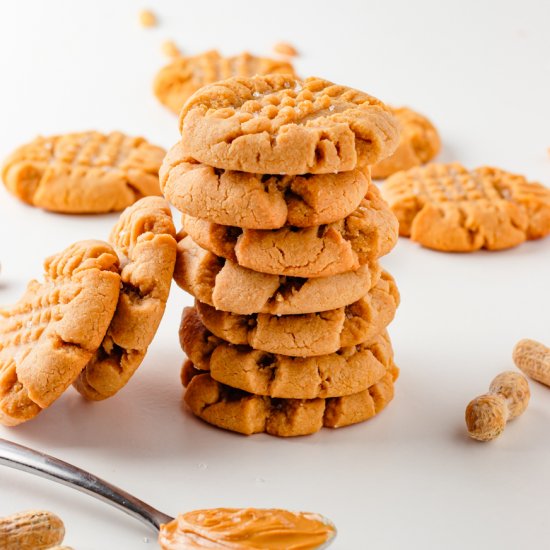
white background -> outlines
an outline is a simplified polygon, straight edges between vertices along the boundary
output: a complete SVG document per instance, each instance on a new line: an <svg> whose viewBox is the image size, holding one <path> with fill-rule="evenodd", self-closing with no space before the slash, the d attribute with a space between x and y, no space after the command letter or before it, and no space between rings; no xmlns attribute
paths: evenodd
<svg viewBox="0 0 550 550"><path fill-rule="evenodd" d="M394 274L402 293L402 305L391 329L401 373L394 402L378 418L361 425L288 441L261 435L248 438L214 429L192 417L181 405L180 367L182 356L177 339L179 313L192 300L174 285L166 316L146 360L129 385L109 402L85 403L72 389L34 421L15 429L0 428L0 435L43 450L104 477L168 513L221 505L277 507L318 511L333 519L339 528L337 549L486 549L547 548L550 537L550 390L532 382L532 402L524 416L510 424L500 439L485 445L467 439L463 417L467 401L486 390L494 374L513 367L510 350L518 339L528 336L550 344L549 239L504 252L454 255L429 251L403 240L383 263ZM0 157L36 135L95 128L140 134L167 148L178 139L176 118L156 102L151 90L152 77L165 61L159 50L163 39L175 39L186 54L217 47L229 55L246 49L268 55L274 42L287 39L302 52L296 64L301 75L319 75L369 92L395 105L407 104L428 115L440 129L444 144L441 161L459 160L469 167L490 163L550 185L550 42L548 1L417 1L336 2L150 1L159 18L159 28L145 31L137 23L141 2L121 1L68 2L3 1L0 19ZM72 490L8 469L0 469L0 516L30 507L46 507L61 515L67 526L66 542L79 550L155 548L154 535L130 518ZM79 217L50 214L23 205L0 189L0 303L16 301L30 278L40 276L42 259L80 238L106 238L116 215Z"/></svg>

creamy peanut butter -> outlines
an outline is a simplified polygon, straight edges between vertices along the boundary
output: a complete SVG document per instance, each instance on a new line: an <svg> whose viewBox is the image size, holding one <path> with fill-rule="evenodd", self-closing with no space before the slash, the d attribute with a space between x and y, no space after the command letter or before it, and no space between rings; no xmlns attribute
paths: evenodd
<svg viewBox="0 0 550 550"><path fill-rule="evenodd" d="M162 550L216 549L268 550L312 550L319 547L332 538L336 532L334 527L317 514L299 512L297 513L279 509L237 509L220 508L216 509L200 510L180 515L172 521L161 526L159 540Z"/></svg>

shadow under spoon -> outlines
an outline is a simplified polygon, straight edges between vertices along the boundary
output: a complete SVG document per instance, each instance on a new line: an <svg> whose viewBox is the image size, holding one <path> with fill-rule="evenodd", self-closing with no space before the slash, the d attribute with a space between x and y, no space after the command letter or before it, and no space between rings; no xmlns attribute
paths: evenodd
<svg viewBox="0 0 550 550"><path fill-rule="evenodd" d="M68 463L41 452L32 449L0 438L0 464L45 478L76 489L108 504L133 517L158 533L162 525L171 522L174 518L154 508L141 500L94 475ZM333 536L323 544L317 547L319 550L327 548L334 540L336 531ZM328 525L334 525L326 518L318 516Z"/></svg>

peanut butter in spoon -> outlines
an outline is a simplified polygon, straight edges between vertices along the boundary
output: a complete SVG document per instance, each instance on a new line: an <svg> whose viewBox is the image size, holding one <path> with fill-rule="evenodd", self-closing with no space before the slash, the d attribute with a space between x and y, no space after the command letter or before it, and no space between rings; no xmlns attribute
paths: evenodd
<svg viewBox="0 0 550 550"><path fill-rule="evenodd" d="M317 514L299 512L297 513L279 509L239 509L220 508L216 509L200 510L180 515L172 521L161 526L159 540L162 550L218 549L257 550L312 550L318 548L335 536L335 528L324 518Z"/></svg>

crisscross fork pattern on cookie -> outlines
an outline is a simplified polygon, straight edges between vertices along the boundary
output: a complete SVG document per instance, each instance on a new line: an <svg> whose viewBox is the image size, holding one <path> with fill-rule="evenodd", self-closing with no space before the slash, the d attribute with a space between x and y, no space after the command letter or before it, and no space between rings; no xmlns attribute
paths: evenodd
<svg viewBox="0 0 550 550"><path fill-rule="evenodd" d="M481 177L479 173L475 171L470 172L458 164L452 164L448 166L442 165L432 165L424 169L423 173L411 171L414 193L422 200L426 202L453 202L487 200L493 202L501 199L510 200L511 192L506 186L498 186L490 179Z"/></svg>

